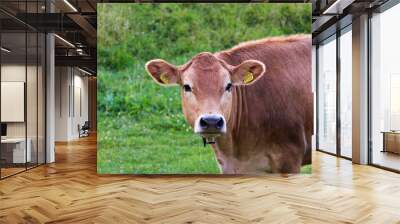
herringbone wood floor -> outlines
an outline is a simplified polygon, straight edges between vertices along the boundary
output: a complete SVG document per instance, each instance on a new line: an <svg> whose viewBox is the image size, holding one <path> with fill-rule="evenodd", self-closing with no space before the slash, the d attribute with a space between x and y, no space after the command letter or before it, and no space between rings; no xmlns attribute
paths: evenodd
<svg viewBox="0 0 400 224"><path fill-rule="evenodd" d="M0 223L173 223L382 223L400 223L400 175L368 166L353 165L348 161L317 152L313 154L313 175L251 177L247 176L236 177L202 176L160 176L154 177L121 175L113 176L101 176L96 174L96 140L93 136L80 141L57 145L56 150L57 163L40 167L7 179L0 181Z"/></svg>

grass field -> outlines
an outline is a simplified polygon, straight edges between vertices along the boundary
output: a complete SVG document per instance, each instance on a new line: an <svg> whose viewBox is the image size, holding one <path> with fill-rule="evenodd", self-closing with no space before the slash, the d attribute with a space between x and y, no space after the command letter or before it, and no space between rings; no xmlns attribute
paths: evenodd
<svg viewBox="0 0 400 224"><path fill-rule="evenodd" d="M183 64L198 52L207 51L213 52L231 47L241 42L265 37L298 33L310 33L311 15L311 4L219 4L215 5L199 4L99 4L98 9L98 160L97 168L99 173L153 174L158 173L202 173L213 174L219 171L210 146L203 147L202 139L192 131L185 121L181 109L179 88L167 88L156 85L145 72L144 65L148 60L155 58L163 58L175 64ZM311 166L302 168L302 173L311 173Z"/></svg>

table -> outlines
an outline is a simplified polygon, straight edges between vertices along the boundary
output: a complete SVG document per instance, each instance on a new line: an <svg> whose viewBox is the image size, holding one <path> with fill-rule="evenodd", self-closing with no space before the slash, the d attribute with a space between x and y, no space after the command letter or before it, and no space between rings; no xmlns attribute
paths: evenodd
<svg viewBox="0 0 400 224"><path fill-rule="evenodd" d="M380 133L383 133L383 148L382 152L390 152L398 154L400 154L400 131L384 131Z"/></svg>

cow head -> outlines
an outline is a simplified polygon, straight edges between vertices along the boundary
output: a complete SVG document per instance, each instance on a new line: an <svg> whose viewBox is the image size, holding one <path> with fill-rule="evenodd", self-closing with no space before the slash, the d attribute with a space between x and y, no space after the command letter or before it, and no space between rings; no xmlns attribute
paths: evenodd
<svg viewBox="0 0 400 224"><path fill-rule="evenodd" d="M250 85L256 81L265 71L264 64L256 60L247 60L236 66L231 65L209 53L205 52L197 55L184 65L180 66L176 66L160 59L151 60L146 65L146 69L155 82L164 86L180 86L181 90L183 113L188 123L194 128L194 132L200 134L209 142L213 142L216 136L223 134L227 131L227 122L231 114L232 103L234 87L240 85Z"/></svg>

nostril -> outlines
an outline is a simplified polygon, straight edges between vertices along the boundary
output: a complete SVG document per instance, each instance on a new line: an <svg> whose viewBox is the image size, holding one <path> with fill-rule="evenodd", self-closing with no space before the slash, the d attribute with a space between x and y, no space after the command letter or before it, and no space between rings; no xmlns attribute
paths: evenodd
<svg viewBox="0 0 400 224"><path fill-rule="evenodd" d="M199 123L201 128L206 128L208 125L205 119L201 118L200 119Z"/></svg>
<svg viewBox="0 0 400 224"><path fill-rule="evenodd" d="M222 128L224 124L224 120L221 118L220 117L217 123L217 128L220 129Z"/></svg>

